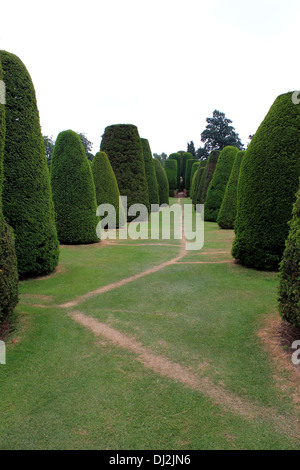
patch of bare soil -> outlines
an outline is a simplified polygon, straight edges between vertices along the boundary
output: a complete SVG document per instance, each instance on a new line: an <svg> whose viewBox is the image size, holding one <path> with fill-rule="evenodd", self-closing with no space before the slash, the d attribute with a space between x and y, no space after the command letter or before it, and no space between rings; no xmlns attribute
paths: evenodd
<svg viewBox="0 0 300 470"><path fill-rule="evenodd" d="M259 338L262 340L267 351L273 360L275 371L274 377L277 385L283 392L291 397L296 408L300 411L300 365L294 365L292 361L292 355L294 351L291 347L294 341L300 340L300 330L287 323L282 321L277 312L269 316L268 316L264 326L258 333Z"/></svg>
<svg viewBox="0 0 300 470"><path fill-rule="evenodd" d="M183 384L184 386L208 396L215 403L248 419L259 419L263 418L271 422L279 432L284 432L291 436L300 438L300 429L298 420L293 416L281 416L277 414L275 410L259 406L251 402L241 398L223 387L215 384L212 380L207 377L199 377L189 368L184 367L171 361L167 358L152 352L149 348L144 346L133 338L101 322L78 311L69 312L70 317L77 322L94 333L95 336L103 338L116 346L136 354L136 359L146 367L154 372L167 378Z"/></svg>

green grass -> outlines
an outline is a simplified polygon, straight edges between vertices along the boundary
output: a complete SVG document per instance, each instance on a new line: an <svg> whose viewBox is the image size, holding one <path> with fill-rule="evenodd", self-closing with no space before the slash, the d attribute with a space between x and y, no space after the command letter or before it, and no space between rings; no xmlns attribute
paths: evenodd
<svg viewBox="0 0 300 470"><path fill-rule="evenodd" d="M20 283L21 301L16 309L19 317L18 329L7 341L7 364L0 366L1 391L0 414L0 449L299 449L299 437L284 431L266 416L265 409L282 416L297 416L290 396L276 387L273 365L257 335L267 316L276 313L277 274L249 270L234 264L176 264L109 292L90 298L78 306L78 310L108 324L138 341L153 352L187 368L199 377L208 377L217 385L261 408L262 413L253 419L248 419L216 403L205 395L152 371L139 362L135 354L101 339L75 322L58 305L100 287L140 272L178 256L178 241L164 242L167 246L142 246L146 240L76 247L62 247L60 262L63 269L51 278L24 281ZM234 232L220 230L215 223L205 223L205 248L200 252L188 252L181 261L210 261L228 259L228 254L216 254L211 251L229 251Z"/></svg>

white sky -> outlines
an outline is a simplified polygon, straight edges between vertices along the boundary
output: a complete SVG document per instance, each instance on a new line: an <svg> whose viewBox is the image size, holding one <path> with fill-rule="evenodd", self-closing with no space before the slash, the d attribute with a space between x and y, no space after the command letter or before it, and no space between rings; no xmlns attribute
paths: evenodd
<svg viewBox="0 0 300 470"><path fill-rule="evenodd" d="M232 121L244 144L257 128L278 94L300 89L299 34L300 0L105 0L54 0L50 2L33 0L0 0L0 48L16 54L26 65L35 86L43 134L56 136L62 130L70 129L85 133L94 145L94 152L98 151L104 128L110 124L129 123L137 125L141 137L148 138L153 153L170 152L186 149L187 141L194 141L196 148L200 146L200 135L214 109L224 112Z"/></svg>

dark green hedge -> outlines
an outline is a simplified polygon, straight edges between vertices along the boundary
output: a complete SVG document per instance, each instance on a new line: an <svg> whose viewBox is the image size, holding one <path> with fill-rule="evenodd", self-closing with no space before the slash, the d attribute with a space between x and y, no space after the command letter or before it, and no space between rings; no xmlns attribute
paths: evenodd
<svg viewBox="0 0 300 470"><path fill-rule="evenodd" d="M92 171L80 138L77 133L71 130L67 130L60 133L57 138L52 157L50 174L56 218L57 232L60 243L67 244L87 244L99 241L96 232L96 227L99 219L96 215L97 206L95 188L93 180Z"/></svg>
<svg viewBox="0 0 300 470"><path fill-rule="evenodd" d="M4 105L0 103L0 321L12 312L18 301L18 279L17 262L14 241L12 229L5 223L2 211L2 199L3 177L3 156L5 140L5 109ZM3 80L3 74L0 60L0 80Z"/></svg>
<svg viewBox="0 0 300 470"><path fill-rule="evenodd" d="M14 229L19 275L24 276L49 273L58 265L59 248L56 230L49 174L47 166L44 143L41 131L34 87L27 69L17 56L1 50L0 55L5 76L6 92L6 133L4 157L3 213L6 221Z"/></svg>
<svg viewBox="0 0 300 470"><path fill-rule="evenodd" d="M197 172L197 178L195 181L195 189L194 189L192 201L194 205L199 204L204 204L207 190L213 175L220 151L212 151L208 159L200 161L200 168L204 167L203 172Z"/></svg>
<svg viewBox="0 0 300 470"><path fill-rule="evenodd" d="M289 224L290 228L288 237L285 244L285 248L282 260L280 264L279 306L279 310L282 318L300 329L300 190L299 188L297 195L296 201L293 208L292 219Z"/></svg>
<svg viewBox="0 0 300 470"><path fill-rule="evenodd" d="M168 179L169 185L169 191L176 190L177 188L177 161L173 159L168 159L165 161L164 168Z"/></svg>
<svg viewBox="0 0 300 470"><path fill-rule="evenodd" d="M197 171L200 165L200 161L197 161L197 162L193 164L191 172L191 183L190 190L189 194L191 199L192 199L195 186L196 177Z"/></svg>
<svg viewBox="0 0 300 470"><path fill-rule="evenodd" d="M173 153L169 155L169 159L173 159L176 160L177 164L177 185L176 189L180 187L180 179L182 175L182 157L180 153L178 151L177 153Z"/></svg>
<svg viewBox="0 0 300 470"><path fill-rule="evenodd" d="M236 216L237 194L237 187L240 169L240 168L245 151L239 151L236 155L230 176L226 188L223 200L218 215L217 222L220 227L224 229L233 229Z"/></svg>
<svg viewBox="0 0 300 470"><path fill-rule="evenodd" d="M115 208L116 214L116 220L112 219L108 220L109 228L116 228L123 227L125 223L125 214L123 204L119 213L119 198L120 194L116 178L113 172L111 165L105 152L97 152L92 162L92 172L95 186L97 206L104 204L111 204ZM102 227L105 228L103 225L102 223Z"/></svg>
<svg viewBox="0 0 300 470"><path fill-rule="evenodd" d="M117 180L119 189L121 196L127 196L128 209L132 204L142 204L146 206L148 211L150 210L148 188L145 171L145 167L141 142L137 127L133 125L125 124L119 124L106 127L102 139L100 150L106 152ZM129 220L136 217L128 217Z"/></svg>
<svg viewBox="0 0 300 470"><path fill-rule="evenodd" d="M182 168L181 175L183 179L183 182L185 185L186 179L187 161L193 159L193 158L192 154L188 152L184 152L182 155Z"/></svg>
<svg viewBox="0 0 300 470"><path fill-rule="evenodd" d="M147 139L141 138L141 141L145 166L145 170L148 187L149 199L150 207L152 204L159 205L158 183L157 181L152 154L151 149L149 143Z"/></svg>
<svg viewBox="0 0 300 470"><path fill-rule="evenodd" d="M154 165L158 184L159 194L159 203L160 205L165 204L169 204L169 185L167 177L165 172L159 160L155 159L154 160Z"/></svg>
<svg viewBox="0 0 300 470"><path fill-rule="evenodd" d="M190 190L191 180L191 173L192 167L194 163L199 162L200 164L199 160L195 159L188 159L186 163L186 167L185 184L185 188L188 192Z"/></svg>
<svg viewBox="0 0 300 470"><path fill-rule="evenodd" d="M205 221L211 221L216 222L218 215L223 199L226 187L238 149L236 147L226 146L221 152L211 181L207 191L205 203Z"/></svg>
<svg viewBox="0 0 300 470"><path fill-rule="evenodd" d="M233 244L233 256L241 263L247 266L265 270L277 270L282 257L288 232L288 225L291 215L294 196L298 188L300 172L300 106L292 103L292 92L278 96L250 143L245 155L241 166L238 187L238 194L237 215L235 225L236 237Z"/></svg>

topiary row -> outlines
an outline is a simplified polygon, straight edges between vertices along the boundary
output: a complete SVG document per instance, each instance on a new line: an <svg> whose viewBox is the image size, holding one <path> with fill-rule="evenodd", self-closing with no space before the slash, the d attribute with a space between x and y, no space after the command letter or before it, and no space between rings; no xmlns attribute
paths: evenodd
<svg viewBox="0 0 300 470"><path fill-rule="evenodd" d="M149 201L150 205L159 205L159 200L158 187L152 154L149 143L147 139L141 138L141 141L145 166L145 172L147 181L149 197Z"/></svg>
<svg viewBox="0 0 300 470"><path fill-rule="evenodd" d="M222 203L217 218L217 222L220 228L227 229L233 229L236 216L237 196L237 187L240 169L240 168L245 151L239 151L236 155L232 169L226 188Z"/></svg>
<svg viewBox="0 0 300 470"><path fill-rule="evenodd" d="M193 164L198 162L201 163L196 159L195 159L191 158L193 159L188 159L186 163L186 167L185 184L185 188L188 192L190 190L191 182L191 173L193 165Z"/></svg>
<svg viewBox="0 0 300 470"><path fill-rule="evenodd" d="M198 176L195 182L195 188L192 201L195 207L197 203L198 204L204 204L206 197L207 190L213 176L220 152L220 151L216 150L212 151L207 161L203 161L204 169L202 174L198 172ZM201 166L201 161L200 164Z"/></svg>
<svg viewBox="0 0 300 470"><path fill-rule="evenodd" d="M164 168L168 179L169 187L169 192L174 194L174 190L178 189L177 188L177 161L174 159L168 159L165 161Z"/></svg>
<svg viewBox="0 0 300 470"><path fill-rule="evenodd" d="M211 221L216 222L218 215L223 199L226 187L238 149L236 147L226 146L221 152L211 181L207 191L204 210L205 212L205 221Z"/></svg>

